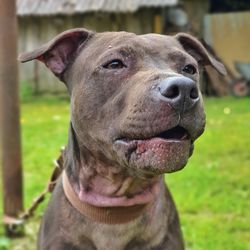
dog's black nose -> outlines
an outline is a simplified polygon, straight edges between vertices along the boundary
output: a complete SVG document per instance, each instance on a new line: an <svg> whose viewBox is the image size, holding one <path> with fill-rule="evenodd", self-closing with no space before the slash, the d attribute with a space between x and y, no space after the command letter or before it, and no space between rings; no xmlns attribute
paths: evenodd
<svg viewBox="0 0 250 250"><path fill-rule="evenodd" d="M169 77L160 82L159 86L159 90L164 99L165 100L171 104L171 106L180 112L183 112L188 110L192 108L199 100L199 94L198 89L194 81L192 79L182 76L184 77Z"/></svg>

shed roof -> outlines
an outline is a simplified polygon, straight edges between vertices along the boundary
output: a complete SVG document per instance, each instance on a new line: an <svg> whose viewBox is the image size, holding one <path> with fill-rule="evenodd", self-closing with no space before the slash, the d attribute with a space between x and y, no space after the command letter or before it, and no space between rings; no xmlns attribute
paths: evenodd
<svg viewBox="0 0 250 250"><path fill-rule="evenodd" d="M76 13L97 12L135 12L139 9L143 7L157 7L172 6L177 4L179 0L17 0L17 13L19 16L34 15L54 15L61 14L70 15Z"/></svg>

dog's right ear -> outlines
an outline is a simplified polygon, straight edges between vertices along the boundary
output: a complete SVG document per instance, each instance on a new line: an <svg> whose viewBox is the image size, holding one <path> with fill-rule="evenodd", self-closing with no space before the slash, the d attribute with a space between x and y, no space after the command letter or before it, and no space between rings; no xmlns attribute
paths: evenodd
<svg viewBox="0 0 250 250"><path fill-rule="evenodd" d="M58 35L52 40L34 51L23 53L18 58L21 62L25 62L30 61L36 59L44 63L59 79L63 81L63 74L67 68L73 61L79 52L83 45L94 33L85 29L81 28L77 28L75 29L71 29L64 32Z"/></svg>
<svg viewBox="0 0 250 250"><path fill-rule="evenodd" d="M210 55L206 49L196 38L191 35L184 33L179 33L175 35L175 37L187 52L192 56L200 63L204 65L210 65L222 75L227 75L226 70L223 64Z"/></svg>

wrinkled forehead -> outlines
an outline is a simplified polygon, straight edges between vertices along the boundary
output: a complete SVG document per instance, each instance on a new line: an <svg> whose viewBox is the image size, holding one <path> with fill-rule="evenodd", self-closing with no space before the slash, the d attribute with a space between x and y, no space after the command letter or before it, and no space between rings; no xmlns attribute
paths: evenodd
<svg viewBox="0 0 250 250"><path fill-rule="evenodd" d="M140 52L145 53L157 53L165 51L166 52L170 50L177 49L182 49L182 47L174 37L165 35L155 34L137 35L133 33L123 32L106 32L102 33L98 33L94 36L93 41L89 41L89 46L88 46L91 51L95 50L95 54L99 55L109 50L113 50L121 48L130 48L137 51L139 54Z"/></svg>
<svg viewBox="0 0 250 250"><path fill-rule="evenodd" d="M160 48L167 50L174 48L182 48L182 47L176 39L172 36L163 35L157 34L147 34L143 35L137 36L139 41L146 47L148 47L151 49L162 49Z"/></svg>

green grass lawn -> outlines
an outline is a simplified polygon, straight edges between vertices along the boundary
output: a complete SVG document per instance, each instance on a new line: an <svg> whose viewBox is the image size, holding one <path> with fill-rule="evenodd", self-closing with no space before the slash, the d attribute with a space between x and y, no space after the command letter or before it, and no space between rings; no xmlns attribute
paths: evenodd
<svg viewBox="0 0 250 250"><path fill-rule="evenodd" d="M231 98L218 99L210 98L205 100L205 104L207 116L207 128L203 136L196 142L194 154L185 169L177 173L166 175L166 181L172 192L178 208L187 248L191 250L250 250L250 244L250 113L250 98L239 99ZM69 117L69 105L67 99L37 97L37 99L22 104L22 113L21 117L22 129L25 202L26 208L32 201L44 188L53 168L52 161L58 156L60 147L67 143L67 132ZM35 250L35 241L39 221L46 203L46 201L38 210L34 219L30 220L26 227L27 237L10 241L4 237L0 228L0 249L23 250Z"/></svg>

